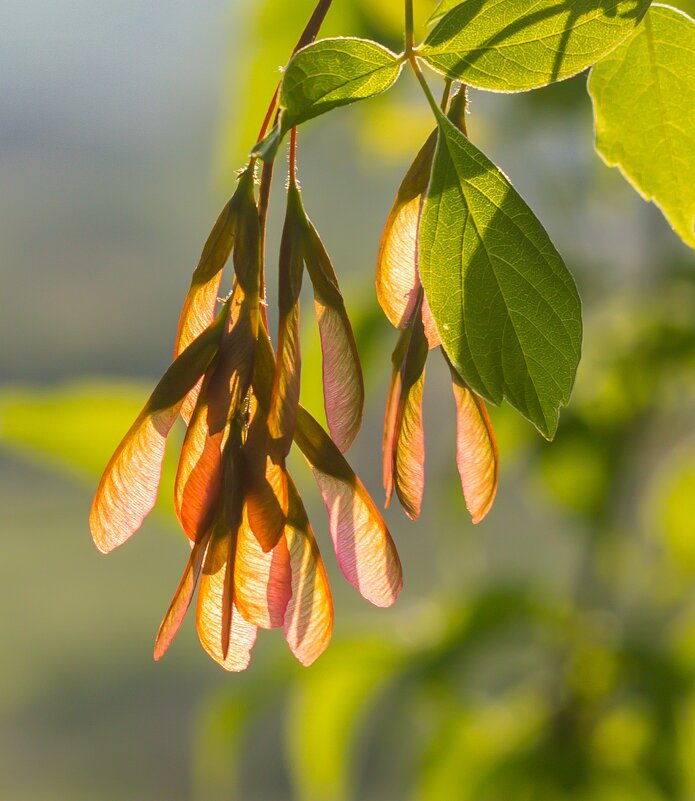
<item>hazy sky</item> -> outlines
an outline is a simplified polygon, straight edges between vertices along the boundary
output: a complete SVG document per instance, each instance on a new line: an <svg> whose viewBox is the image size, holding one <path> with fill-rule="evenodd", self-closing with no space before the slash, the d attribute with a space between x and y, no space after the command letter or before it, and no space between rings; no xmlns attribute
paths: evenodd
<svg viewBox="0 0 695 801"><path fill-rule="evenodd" d="M220 84L234 12L224 0L197 2L105 2L101 0L53 0L45 2L5 1L0 39L0 271L0 334L11 346L0 349L0 373L4 380L49 378L72 372L140 372L151 369L170 333L151 323L169 316L180 297L218 200L211 195L210 158L220 100ZM125 327L123 309L129 310Z"/></svg>

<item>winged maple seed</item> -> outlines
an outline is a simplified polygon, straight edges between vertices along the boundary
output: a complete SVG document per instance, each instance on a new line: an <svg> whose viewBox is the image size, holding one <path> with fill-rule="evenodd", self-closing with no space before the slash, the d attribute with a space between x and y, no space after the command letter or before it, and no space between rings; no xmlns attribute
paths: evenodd
<svg viewBox="0 0 695 801"><path fill-rule="evenodd" d="M296 185L291 185L281 251L281 308L277 366L262 311L262 229L251 166L241 174L237 190L221 214L206 243L181 314L173 362L110 461L98 487L90 515L90 530L99 549L107 553L123 543L138 529L156 501L167 436L180 414L187 425L175 482L175 512L191 544L190 558L155 640L154 659L161 659L178 631L198 587L196 619L199 638L206 652L225 669L237 671L247 667L258 629L282 628L291 651L302 664L310 665L330 643L334 610L325 569L305 508L284 463L293 440L303 452L315 476L329 516L329 528L341 571L366 599L378 606L391 606L402 589L402 573L397 551L378 509L341 453L351 442L360 426L363 398L362 376L353 336L332 267L316 231L305 214ZM325 405L333 440L299 403L300 361L298 329L298 298L304 264L312 280L324 356ZM231 294L223 303L217 302L223 271L231 256L234 267Z"/></svg>
<svg viewBox="0 0 695 801"><path fill-rule="evenodd" d="M422 403L428 349L440 346L441 341L419 278L418 261L418 233L421 211L430 176L438 133L433 132L414 160L399 189L382 235L377 264L376 282L378 299L388 319L401 333L392 357L393 368L386 406L383 441L383 477L388 507L394 488L405 513L414 520L419 516L424 488L424 460L425 456ZM471 390L444 355L450 369L455 399L457 424L456 455L465 501L474 524L483 519L492 506L498 484L498 455L493 429L483 400Z"/></svg>

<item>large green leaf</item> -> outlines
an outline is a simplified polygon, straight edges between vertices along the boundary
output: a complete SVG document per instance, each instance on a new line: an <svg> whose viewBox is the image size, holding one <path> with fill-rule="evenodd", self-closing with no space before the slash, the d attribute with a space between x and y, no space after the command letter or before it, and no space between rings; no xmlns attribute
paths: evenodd
<svg viewBox="0 0 695 801"><path fill-rule="evenodd" d="M508 92L528 90L570 77L589 67L613 49L635 29L649 7L650 0L468 0L449 10L427 37L419 53L433 68L449 77L483 89Z"/></svg>
<svg viewBox="0 0 695 801"><path fill-rule="evenodd" d="M383 46L368 40L346 37L319 40L298 51L290 61L284 73L279 96L280 115L279 123L255 152L268 160L274 156L282 136L294 126L325 113L335 108L378 95L392 86L399 76L403 65L402 59Z"/></svg>
<svg viewBox="0 0 695 801"><path fill-rule="evenodd" d="M580 356L582 331L580 301L573 279L540 222L504 176L441 112L439 116L440 131L431 180L422 214L419 233L421 278L446 351L458 372L474 390L495 404L505 398L538 427L542 434L551 439L557 427L559 408L568 402Z"/></svg>
<svg viewBox="0 0 695 801"><path fill-rule="evenodd" d="M590 75L589 88L594 107L597 150L608 165L618 167L645 199L652 200L663 212L680 237L695 249L695 21L682 12L656 4L646 15L644 22L628 40L595 66Z"/></svg>

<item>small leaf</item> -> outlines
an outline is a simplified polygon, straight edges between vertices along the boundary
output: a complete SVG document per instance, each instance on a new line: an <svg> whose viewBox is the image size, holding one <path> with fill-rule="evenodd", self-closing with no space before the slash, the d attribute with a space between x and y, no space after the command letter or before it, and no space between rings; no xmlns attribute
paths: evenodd
<svg viewBox="0 0 695 801"><path fill-rule="evenodd" d="M691 247L695 247L695 21L679 10L655 4L646 15L643 23L632 36L592 69L588 85L594 108L597 150L608 166L618 166L628 180L646 200L651 200L661 209L676 232Z"/></svg>
<svg viewBox="0 0 695 801"><path fill-rule="evenodd" d="M329 515L329 526L339 564L346 579L355 586L364 598L377 606L386 607L394 603L402 587L402 569L394 543L376 506L361 482L331 439L314 419L300 406L298 412L295 440L311 466Z"/></svg>
<svg viewBox="0 0 695 801"><path fill-rule="evenodd" d="M398 78L402 69L402 60L386 48L372 41L348 37L319 40L298 51L288 64L283 77L279 98L281 110L282 132L286 133L290 128L335 108L377 95L389 89Z"/></svg>
<svg viewBox="0 0 695 801"><path fill-rule="evenodd" d="M216 136L215 177L222 187L232 179L239 165L247 155L249 146L257 135L259 122L263 119L269 100L281 80L275 65L284 64L296 43L301 21L309 19L316 5L316 0L256 0L241 8L244 34L236 37L233 48L226 48L223 65L225 88L219 131ZM329 36L364 27L356 18L359 10L351 3L333 3L328 16L320 28Z"/></svg>
<svg viewBox="0 0 695 801"><path fill-rule="evenodd" d="M531 0L502 0L492 3L481 0L468 0L457 5L444 16L429 34L418 53L430 66L450 78L478 88L507 92L528 90L570 77L591 66L612 50L635 29L650 5L650 0Z"/></svg>
<svg viewBox="0 0 695 801"><path fill-rule="evenodd" d="M178 417L183 400L205 371L218 349L223 328L226 324L228 307L226 303L216 321L186 348L165 373L139 416L116 450L105 470L98 487L90 512L90 528L96 546L105 553L124 543L140 526L155 504L159 485L167 437Z"/></svg>
<svg viewBox="0 0 695 801"><path fill-rule="evenodd" d="M331 261L316 230L307 218L307 241L305 247L306 264L314 291L315 306L321 341L325 411L331 437L341 451L345 452L353 442L361 426L364 402L364 385L360 362L354 335Z"/></svg>
<svg viewBox="0 0 695 801"><path fill-rule="evenodd" d="M321 556L305 510L294 483L289 478L289 512L285 535L291 563L292 583L291 599L287 607L284 623L285 638L292 652L302 665L309 666L323 653L331 639L333 620L333 606L329 583Z"/></svg>
<svg viewBox="0 0 695 801"><path fill-rule="evenodd" d="M183 575L175 593L169 608L160 626L156 639L154 649L154 658L156 662L165 654L179 630L193 597L203 564L210 537L209 532L194 544Z"/></svg>
<svg viewBox="0 0 695 801"><path fill-rule="evenodd" d="M493 429L483 400L474 393L451 368L452 383L456 403L457 421L456 458L467 508L474 524L480 522L490 510L496 494L498 481L498 454Z"/></svg>
<svg viewBox="0 0 695 801"><path fill-rule="evenodd" d="M581 305L574 281L543 227L506 178L443 114L439 114L440 133L430 186L420 222L420 274L445 349L456 370L476 392L497 405L505 398L534 424L544 436L551 439L558 425L559 408L568 402L581 352Z"/></svg>

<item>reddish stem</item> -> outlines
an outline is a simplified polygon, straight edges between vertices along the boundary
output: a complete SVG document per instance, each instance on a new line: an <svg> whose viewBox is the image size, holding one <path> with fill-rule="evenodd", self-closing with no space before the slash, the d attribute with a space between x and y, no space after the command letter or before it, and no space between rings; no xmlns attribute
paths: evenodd
<svg viewBox="0 0 695 801"><path fill-rule="evenodd" d="M267 323L265 281L264 275L266 226L273 172L273 161L263 163L259 192L259 214L261 229L261 295L262 303L261 307L263 318L267 328ZM320 0L293 50L292 56L300 49L309 44L315 39L332 4L332 0ZM267 110L258 140L262 139L265 135L275 112L275 122L278 115L277 104L280 85L278 84ZM296 133L293 129L294 147L296 154ZM290 146L292 150L292 138Z"/></svg>

